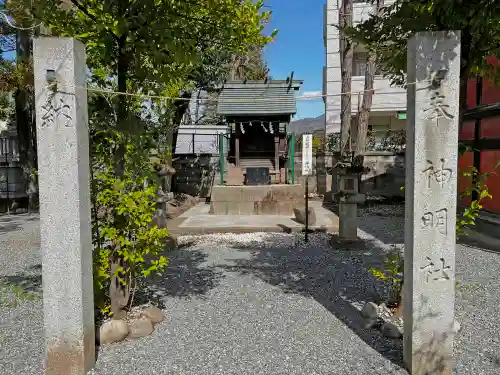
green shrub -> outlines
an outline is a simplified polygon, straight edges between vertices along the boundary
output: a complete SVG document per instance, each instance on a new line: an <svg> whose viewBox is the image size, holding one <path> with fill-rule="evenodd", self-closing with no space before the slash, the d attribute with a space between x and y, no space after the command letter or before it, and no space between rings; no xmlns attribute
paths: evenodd
<svg viewBox="0 0 500 375"><path fill-rule="evenodd" d="M167 258L161 254L165 248L165 240L168 234L166 229L161 229L151 223L155 212L158 186L154 178L154 166L148 156L148 150L137 143L141 139L135 139L135 143L129 142L125 148L123 170L120 178L116 177L116 167L113 163L113 155L111 151L118 137L111 133L101 138L94 151L93 176L92 186L94 218L93 222L94 262L94 285L97 305L102 315L110 315L126 307L132 306L139 278L145 278L160 273L168 264Z"/></svg>

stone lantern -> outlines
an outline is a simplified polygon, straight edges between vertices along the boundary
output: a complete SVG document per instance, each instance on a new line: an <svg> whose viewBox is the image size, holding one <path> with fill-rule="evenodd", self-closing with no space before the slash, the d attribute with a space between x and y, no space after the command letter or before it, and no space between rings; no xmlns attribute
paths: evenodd
<svg viewBox="0 0 500 375"><path fill-rule="evenodd" d="M358 223L357 210L357 205L365 202L366 198L365 194L359 194L359 186L360 176L370 169L342 163L338 163L334 169L338 178L338 190L333 197L339 206L339 240L355 241L358 239L357 234Z"/></svg>

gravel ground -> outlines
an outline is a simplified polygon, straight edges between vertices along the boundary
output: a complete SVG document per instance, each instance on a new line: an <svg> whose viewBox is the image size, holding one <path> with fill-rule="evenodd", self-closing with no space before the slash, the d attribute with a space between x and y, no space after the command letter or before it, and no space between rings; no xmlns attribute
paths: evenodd
<svg viewBox="0 0 500 375"><path fill-rule="evenodd" d="M12 216L0 216L0 374L43 374L43 309L41 295L41 262L39 250L40 242L38 216L22 215Z"/></svg>
<svg viewBox="0 0 500 375"><path fill-rule="evenodd" d="M102 347L93 375L150 374L328 374L407 374L401 367L401 341L385 340L375 331L363 329L353 305L359 305L384 293L383 286L376 284L366 270L370 266L380 263L382 254L392 245L402 243L402 216L390 212L395 208L387 207L380 212L372 211L360 221L361 235L372 243L366 251L350 252L329 249L325 235L313 235L310 243L306 246L299 237L286 234L216 235L181 238L181 249L170 254L171 264L165 274L150 284L149 293L155 293L162 302L166 312L166 319L148 338ZM471 375L500 374L500 323L498 309L500 302L500 287L497 280L500 267L500 255L460 245L457 249L457 277L462 284L457 294L457 319L463 328L456 338L456 374ZM41 300L29 300L23 295L17 307L0 307L0 374L40 374L43 355ZM38 259L36 221L21 221L6 233L5 224L0 216L0 278L23 274L30 280L24 286L36 291L36 278ZM0 290L0 295L17 294L5 288Z"/></svg>

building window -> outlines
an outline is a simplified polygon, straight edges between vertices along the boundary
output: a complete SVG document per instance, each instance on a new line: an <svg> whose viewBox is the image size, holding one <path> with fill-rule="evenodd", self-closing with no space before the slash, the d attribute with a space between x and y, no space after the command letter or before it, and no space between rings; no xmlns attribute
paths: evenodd
<svg viewBox="0 0 500 375"><path fill-rule="evenodd" d="M355 76L365 76L366 72L366 61L355 61L354 65L353 74Z"/></svg>
<svg viewBox="0 0 500 375"><path fill-rule="evenodd" d="M366 70L366 62L368 55L367 53L363 52L358 52L353 54L353 76L365 76Z"/></svg>
<svg viewBox="0 0 500 375"><path fill-rule="evenodd" d="M364 52L357 52L359 53L354 53L353 60L353 76L365 76L367 63L366 62L368 57L368 53ZM375 75L380 75L381 73L380 69L377 66L375 70Z"/></svg>

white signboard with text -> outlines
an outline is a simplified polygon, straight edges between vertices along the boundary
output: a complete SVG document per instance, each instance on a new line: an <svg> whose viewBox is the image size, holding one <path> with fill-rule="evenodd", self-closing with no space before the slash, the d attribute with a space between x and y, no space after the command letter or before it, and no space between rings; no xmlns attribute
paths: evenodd
<svg viewBox="0 0 500 375"><path fill-rule="evenodd" d="M313 160L312 156L312 152L313 138L312 134L304 134L302 137L302 175L312 175Z"/></svg>

